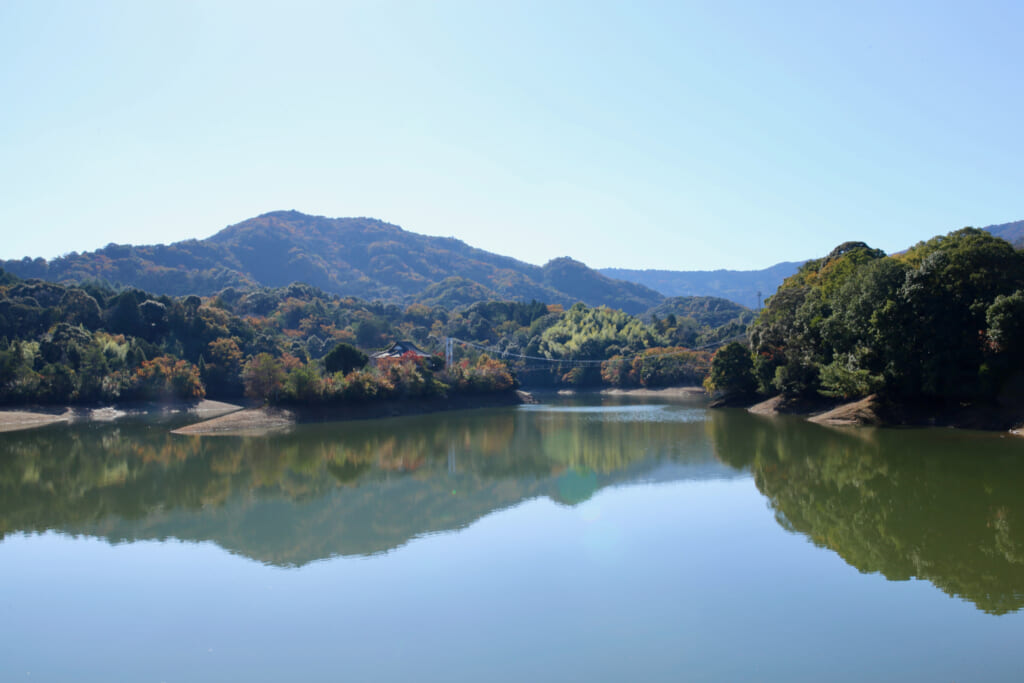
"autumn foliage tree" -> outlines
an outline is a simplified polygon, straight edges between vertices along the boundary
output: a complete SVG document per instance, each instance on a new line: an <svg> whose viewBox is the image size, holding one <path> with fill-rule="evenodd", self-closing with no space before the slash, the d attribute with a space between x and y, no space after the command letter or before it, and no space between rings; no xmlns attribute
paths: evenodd
<svg viewBox="0 0 1024 683"><path fill-rule="evenodd" d="M144 361L135 373L130 390L135 397L149 400L170 399L191 399L202 398L206 393L200 378L198 368L189 362L164 355L150 360Z"/></svg>
<svg viewBox="0 0 1024 683"><path fill-rule="evenodd" d="M267 353L260 353L246 363L243 372L243 379L246 395L252 398L267 400L276 399L283 388L286 375L283 365L280 361Z"/></svg>

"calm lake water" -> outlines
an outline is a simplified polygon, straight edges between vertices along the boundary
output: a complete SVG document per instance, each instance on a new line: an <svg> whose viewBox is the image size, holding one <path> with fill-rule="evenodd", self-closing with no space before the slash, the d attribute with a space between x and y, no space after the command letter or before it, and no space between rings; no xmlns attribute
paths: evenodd
<svg viewBox="0 0 1024 683"><path fill-rule="evenodd" d="M768 419L736 411L707 411L702 402L657 402L591 397L542 405L357 423L320 424L265 438L171 436L174 419L60 427L0 435L0 681L1024 681L1024 439L948 430L831 430L792 419Z"/></svg>

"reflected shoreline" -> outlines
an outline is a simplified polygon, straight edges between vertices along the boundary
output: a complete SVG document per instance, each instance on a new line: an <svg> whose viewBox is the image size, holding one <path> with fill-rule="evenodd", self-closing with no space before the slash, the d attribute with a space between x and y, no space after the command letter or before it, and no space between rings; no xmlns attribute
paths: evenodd
<svg viewBox="0 0 1024 683"><path fill-rule="evenodd" d="M895 582L918 577L992 615L1016 612L1024 605L1024 459L1018 441L996 435L932 429L830 429L795 418L764 418L734 409L707 410L704 402L587 396L560 399L557 404L418 416L376 421L300 425L288 433L266 437L189 438L169 435L166 420L56 426L0 435L0 537L49 531L97 537L113 543L172 538L212 542L233 553L279 567L296 567L329 557L374 555L397 548L420 536L465 528L486 515L538 497L571 506L588 500L603 488L671 481L748 478L768 502L778 524L865 573L877 573Z"/></svg>
<svg viewBox="0 0 1024 683"><path fill-rule="evenodd" d="M879 573L894 582L915 578L927 580L950 596L959 597L992 614L1006 614L1024 607L1024 499L1024 451L1017 440L993 434L941 429L832 429L793 419L763 418L725 409L713 419L716 456L733 467L749 469L758 490L768 499L779 525L836 554L863 573Z"/></svg>
<svg viewBox="0 0 1024 683"><path fill-rule="evenodd" d="M185 540L212 540L228 550L271 564L294 566L336 555L368 555L393 549L420 535L464 527L483 516L531 498L545 497L564 505L577 505L604 487L633 482L741 475L716 461L707 445L701 407L658 404L640 408L634 404L606 408L591 418L552 410L496 409L375 421L300 425L290 432L266 437L191 438L167 435L167 424L124 423L49 428L0 437L0 534L53 530L92 535L117 541L173 537ZM701 449L682 447L703 441ZM621 412L630 419L610 419Z"/></svg>

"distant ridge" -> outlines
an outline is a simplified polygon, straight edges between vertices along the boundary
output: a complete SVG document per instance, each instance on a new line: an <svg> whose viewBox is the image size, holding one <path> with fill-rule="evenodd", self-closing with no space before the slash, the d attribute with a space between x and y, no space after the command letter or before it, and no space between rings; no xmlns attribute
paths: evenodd
<svg viewBox="0 0 1024 683"><path fill-rule="evenodd" d="M449 308L465 306L481 300L534 300L567 306L580 301L592 306L603 305L640 315L674 297L718 297L754 309L776 290L785 278L795 273L803 261L785 261L761 270L728 270L686 271L607 268L596 270L568 257L556 258L541 267L470 246L458 239L417 234L374 218L329 218L292 211L274 211L231 225L205 240L188 240L166 245L110 245L91 252L69 254L48 261L40 258L0 261L0 267L18 276L61 282L103 281L168 295L212 295L228 287L243 289L284 286L299 281L337 295L400 304L420 303ZM982 228L1020 248L1024 247L1024 220Z"/></svg>
<svg viewBox="0 0 1024 683"><path fill-rule="evenodd" d="M724 269L709 271L638 270L605 268L599 271L610 277L626 280L647 286L668 297L689 296L714 297L722 298L753 309L759 307L758 292L762 293L762 300L773 294L785 278L795 273L803 261L780 262L766 269L745 271Z"/></svg>
<svg viewBox="0 0 1024 683"><path fill-rule="evenodd" d="M567 305L580 301L590 305L605 305L638 315L661 302L664 297L650 288L631 282L615 280L569 258L558 258L541 267L475 248L457 239L421 235L373 218L328 218L291 211L275 211L235 224L204 240L189 240L166 245L139 246L110 244L94 252L74 253L48 261L28 258L2 262L0 266L16 275L61 282L99 279L169 295L211 295L225 288L277 287L300 281L337 295L407 304L420 302L451 307L483 299L532 300Z"/></svg>
<svg viewBox="0 0 1024 683"><path fill-rule="evenodd" d="M1024 247L1024 220L989 226L982 229L991 233L1008 241L1019 249Z"/></svg>
<svg viewBox="0 0 1024 683"><path fill-rule="evenodd" d="M795 273L805 261L789 261L778 263L765 269L744 271L723 269L706 271L643 270L604 268L599 271L610 277L629 281L644 285L668 297L690 296L723 298L755 310L765 297L774 294L785 278ZM1024 248L1024 220L981 228L997 236L1003 238L1019 249ZM757 297L761 291L761 301Z"/></svg>

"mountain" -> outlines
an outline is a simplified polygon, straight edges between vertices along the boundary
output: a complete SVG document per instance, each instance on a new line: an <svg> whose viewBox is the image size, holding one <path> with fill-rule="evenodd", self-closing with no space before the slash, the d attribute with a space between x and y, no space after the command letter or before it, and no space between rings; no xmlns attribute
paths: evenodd
<svg viewBox="0 0 1024 683"><path fill-rule="evenodd" d="M640 314L662 304L667 297L718 297L755 309L801 266L801 261L782 262L761 270L674 271L609 268L596 270L568 257L557 258L540 267L470 246L457 239L416 234L373 218L328 218L278 210L233 225L204 240L188 240L166 245L109 245L96 251L70 254L48 261L40 258L0 261L0 267L19 276L61 282L102 280L167 295L210 295L228 288L282 287L300 281L334 294L401 304L422 303L452 308L490 299L543 302L568 306L578 301ZM1020 248L1024 246L1024 220L983 228Z"/></svg>
<svg viewBox="0 0 1024 683"><path fill-rule="evenodd" d="M723 298L750 308L757 308L763 299L773 294L785 278L795 273L803 261L782 262L762 270L741 271L735 270L691 271L653 270L636 270L613 268L599 269L601 273L609 277L638 283L659 292L667 297L686 296L715 297Z"/></svg>
<svg viewBox="0 0 1024 683"><path fill-rule="evenodd" d="M1008 241L1019 249L1024 247L1024 220L989 226L982 229L991 233Z"/></svg>
<svg viewBox="0 0 1024 683"><path fill-rule="evenodd" d="M169 295L210 295L226 288L281 287L299 281L339 295L401 303L427 302L451 307L483 299L532 300L570 305L580 300L589 305L605 305L637 315L662 301L663 295L640 284L613 279L569 258L558 258L541 267L474 248L457 239L420 235L372 218L328 218L278 210L228 227L207 239L182 241L168 245L110 245L92 252L70 254L50 260L28 258L1 262L0 267L20 276L61 282L99 279Z"/></svg>

